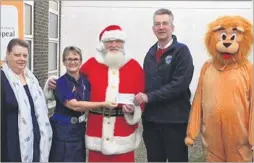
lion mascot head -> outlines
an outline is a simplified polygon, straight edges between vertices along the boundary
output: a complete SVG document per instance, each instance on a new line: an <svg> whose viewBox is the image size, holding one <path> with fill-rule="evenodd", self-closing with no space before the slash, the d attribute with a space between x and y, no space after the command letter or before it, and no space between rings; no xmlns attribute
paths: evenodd
<svg viewBox="0 0 254 163"><path fill-rule="evenodd" d="M208 51L212 58L215 63L223 65L227 64L236 63L236 62L240 64L248 60L248 56L250 52L252 47L253 39L252 24L246 19L240 16L224 16L218 18L212 22L208 25L208 31L205 37L205 44Z"/></svg>

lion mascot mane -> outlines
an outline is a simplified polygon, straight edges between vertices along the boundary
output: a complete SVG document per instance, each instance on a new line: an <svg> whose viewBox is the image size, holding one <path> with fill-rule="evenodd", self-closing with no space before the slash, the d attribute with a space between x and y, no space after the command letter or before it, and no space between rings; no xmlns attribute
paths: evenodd
<svg viewBox="0 0 254 163"><path fill-rule="evenodd" d="M205 45L211 57L202 67L196 92L193 100L185 142L186 145L193 145L196 138L201 133L202 142L204 149L204 155L207 162L251 162L253 156L254 144L254 121L253 88L253 72L252 63L248 61L253 42L252 24L246 19L240 16L224 16L217 19L213 22L209 24L205 39Z"/></svg>

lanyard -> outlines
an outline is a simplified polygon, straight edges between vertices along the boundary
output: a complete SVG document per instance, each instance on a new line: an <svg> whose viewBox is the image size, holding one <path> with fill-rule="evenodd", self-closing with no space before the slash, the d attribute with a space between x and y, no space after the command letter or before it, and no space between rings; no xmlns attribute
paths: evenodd
<svg viewBox="0 0 254 163"><path fill-rule="evenodd" d="M82 82L82 88L83 86L82 96L82 101L86 100L85 99L84 96L85 98L85 90L86 88L84 84L84 80L82 79L81 78Z"/></svg>

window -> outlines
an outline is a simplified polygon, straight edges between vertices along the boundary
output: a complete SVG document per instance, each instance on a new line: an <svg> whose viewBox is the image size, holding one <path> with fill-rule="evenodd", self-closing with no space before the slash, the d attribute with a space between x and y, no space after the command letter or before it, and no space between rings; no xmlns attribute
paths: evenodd
<svg viewBox="0 0 254 163"><path fill-rule="evenodd" d="M34 24L33 26L34 13L33 15L34 7L34 2L32 1L24 1L24 37L25 41L27 41L29 45L29 54L27 66L32 72L33 70L33 30Z"/></svg>
<svg viewBox="0 0 254 163"><path fill-rule="evenodd" d="M58 37L58 15L54 14L55 13L50 13L49 18L50 23L49 21L50 26L49 31L49 36L50 38L54 38L57 39Z"/></svg>
<svg viewBox="0 0 254 163"><path fill-rule="evenodd" d="M58 57L59 53L59 1L49 1L49 33L48 53L48 67L49 75L57 75L58 73L58 65L59 61Z"/></svg>
<svg viewBox="0 0 254 163"><path fill-rule="evenodd" d="M52 71L57 70L57 63L56 65L57 61L57 55L56 55L58 50L57 45L58 47L58 44L53 42L49 42L48 49L49 49L48 54L50 57L50 59L48 61L49 71Z"/></svg>
<svg viewBox="0 0 254 163"><path fill-rule="evenodd" d="M24 4L25 10L24 9L25 13L25 34L30 35L32 35L32 5L24 3L26 4Z"/></svg>

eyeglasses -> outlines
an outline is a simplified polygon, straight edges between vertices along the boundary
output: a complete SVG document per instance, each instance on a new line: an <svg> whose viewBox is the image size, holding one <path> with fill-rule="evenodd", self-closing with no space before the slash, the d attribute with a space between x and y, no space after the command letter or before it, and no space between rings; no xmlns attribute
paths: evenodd
<svg viewBox="0 0 254 163"><path fill-rule="evenodd" d="M161 24L164 28L165 27L170 25L172 26L174 25L170 22L165 21L163 22L157 22L153 25L156 27L161 27Z"/></svg>
<svg viewBox="0 0 254 163"><path fill-rule="evenodd" d="M66 63L72 63L73 60L76 64L77 63L81 60L78 58L68 58L64 60L68 62Z"/></svg>
<svg viewBox="0 0 254 163"><path fill-rule="evenodd" d="M113 39L110 39L104 42L104 43L113 44L113 43L117 44L121 44L125 41L120 40L116 40L112 38Z"/></svg>

